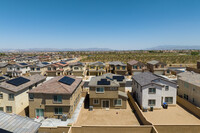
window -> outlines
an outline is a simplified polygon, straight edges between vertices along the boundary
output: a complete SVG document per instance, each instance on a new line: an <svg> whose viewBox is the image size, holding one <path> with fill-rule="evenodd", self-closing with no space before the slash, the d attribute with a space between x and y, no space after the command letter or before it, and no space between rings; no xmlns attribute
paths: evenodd
<svg viewBox="0 0 200 133"><path fill-rule="evenodd" d="M188 95L184 94L184 99L188 100Z"/></svg>
<svg viewBox="0 0 200 133"><path fill-rule="evenodd" d="M168 91L169 90L169 86L165 86L165 91Z"/></svg>
<svg viewBox="0 0 200 133"><path fill-rule="evenodd" d="M101 65L100 69L104 69L103 65L102 67Z"/></svg>
<svg viewBox="0 0 200 133"><path fill-rule="evenodd" d="M8 113L12 113L12 106L6 106L6 112Z"/></svg>
<svg viewBox="0 0 200 133"><path fill-rule="evenodd" d="M0 111L4 111L3 107L0 107Z"/></svg>
<svg viewBox="0 0 200 133"><path fill-rule="evenodd" d="M51 69L51 67L48 67L49 72Z"/></svg>
<svg viewBox="0 0 200 133"><path fill-rule="evenodd" d="M33 100L34 98L34 94L29 94L29 100Z"/></svg>
<svg viewBox="0 0 200 133"><path fill-rule="evenodd" d="M117 90L117 88L115 87L111 87L110 90Z"/></svg>
<svg viewBox="0 0 200 133"><path fill-rule="evenodd" d="M62 96L59 95L55 95L54 98L54 102L57 103L62 103Z"/></svg>
<svg viewBox="0 0 200 133"><path fill-rule="evenodd" d="M117 66L118 71L120 68L120 66Z"/></svg>
<svg viewBox="0 0 200 133"><path fill-rule="evenodd" d="M94 69L94 66L90 66L90 69Z"/></svg>
<svg viewBox="0 0 200 133"><path fill-rule="evenodd" d="M149 88L149 94L155 94L156 92L156 88Z"/></svg>
<svg viewBox="0 0 200 133"><path fill-rule="evenodd" d="M78 70L80 68L78 67L74 67L74 70Z"/></svg>
<svg viewBox="0 0 200 133"><path fill-rule="evenodd" d="M99 99L93 99L93 104L99 104Z"/></svg>
<svg viewBox="0 0 200 133"><path fill-rule="evenodd" d="M151 100L153 99L149 100L148 101L148 105L151 106L155 106L155 104L156 100Z"/></svg>
<svg viewBox="0 0 200 133"><path fill-rule="evenodd" d="M0 99L3 99L3 95L4 94L0 93Z"/></svg>
<svg viewBox="0 0 200 133"><path fill-rule="evenodd" d="M133 69L137 69L137 66L135 65L134 64Z"/></svg>
<svg viewBox="0 0 200 133"><path fill-rule="evenodd" d="M14 94L9 94L9 99L7 100L12 100L13 102L14 98Z"/></svg>
<svg viewBox="0 0 200 133"><path fill-rule="evenodd" d="M40 68L37 68L37 71L40 71Z"/></svg>
<svg viewBox="0 0 200 133"><path fill-rule="evenodd" d="M169 104L173 104L173 97L165 97L165 102Z"/></svg>
<svg viewBox="0 0 200 133"><path fill-rule="evenodd" d="M114 101L114 106L122 106L122 99L117 99L115 100Z"/></svg>
<svg viewBox="0 0 200 133"><path fill-rule="evenodd" d="M124 66L121 68L124 70L127 68Z"/></svg>
<svg viewBox="0 0 200 133"><path fill-rule="evenodd" d="M32 71L36 70L34 69L36 68L31 68Z"/></svg>
<svg viewBox="0 0 200 133"><path fill-rule="evenodd" d="M63 114L62 109L63 108L55 108L55 113L54 111L55 115L62 115Z"/></svg>
<svg viewBox="0 0 200 133"><path fill-rule="evenodd" d="M96 88L96 93L104 93L104 88Z"/></svg>

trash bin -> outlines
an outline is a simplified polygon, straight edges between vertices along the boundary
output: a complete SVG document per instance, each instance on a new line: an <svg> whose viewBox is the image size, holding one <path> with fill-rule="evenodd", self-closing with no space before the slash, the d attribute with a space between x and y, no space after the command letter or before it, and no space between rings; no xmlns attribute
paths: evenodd
<svg viewBox="0 0 200 133"><path fill-rule="evenodd" d="M147 108L143 108L143 112L147 112Z"/></svg>
<svg viewBox="0 0 200 133"><path fill-rule="evenodd" d="M163 108L166 109L168 108L168 105L165 101L163 104Z"/></svg>
<svg viewBox="0 0 200 133"><path fill-rule="evenodd" d="M67 121L67 114L63 114L62 117L61 121Z"/></svg>
<svg viewBox="0 0 200 133"><path fill-rule="evenodd" d="M93 111L93 106L89 106L89 111Z"/></svg>
<svg viewBox="0 0 200 133"><path fill-rule="evenodd" d="M150 110L151 111L153 111L153 107L151 105Z"/></svg>

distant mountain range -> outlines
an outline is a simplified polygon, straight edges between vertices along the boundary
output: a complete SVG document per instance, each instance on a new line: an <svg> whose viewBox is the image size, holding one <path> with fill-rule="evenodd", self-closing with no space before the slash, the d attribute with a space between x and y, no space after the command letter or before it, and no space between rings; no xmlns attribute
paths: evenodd
<svg viewBox="0 0 200 133"><path fill-rule="evenodd" d="M52 48L31 48L29 49L0 49L0 52L52 52L67 51L113 51L112 49L106 48L86 48L74 49L66 48L62 49Z"/></svg>
<svg viewBox="0 0 200 133"><path fill-rule="evenodd" d="M153 48L148 48L145 50L200 50L200 46L196 45L189 46L188 44L188 46L182 45L160 45L162 46L151 47Z"/></svg>

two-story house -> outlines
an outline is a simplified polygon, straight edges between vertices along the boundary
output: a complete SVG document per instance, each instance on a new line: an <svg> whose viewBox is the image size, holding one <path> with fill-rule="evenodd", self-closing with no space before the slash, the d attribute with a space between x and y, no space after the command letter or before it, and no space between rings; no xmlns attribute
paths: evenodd
<svg viewBox="0 0 200 133"><path fill-rule="evenodd" d="M64 62L59 62L57 63L53 63L55 64L48 65L46 73L47 76L60 76L64 75L64 70L65 72L68 68L68 63Z"/></svg>
<svg viewBox="0 0 200 133"><path fill-rule="evenodd" d="M106 73L106 68L104 63L102 62L96 61L98 62L92 62L88 64L87 73L88 76L98 76L102 75Z"/></svg>
<svg viewBox="0 0 200 133"><path fill-rule="evenodd" d="M185 72L180 73L177 75L178 91L178 95L183 98L187 100L196 106L200 107L200 74L192 72L187 71Z"/></svg>
<svg viewBox="0 0 200 133"><path fill-rule="evenodd" d="M41 85L29 91L29 117L32 118L38 117L57 118L62 118L63 115L67 115L69 119L73 114L80 99L81 95L81 87L82 79L80 78L76 78L72 76L58 76L47 81Z"/></svg>
<svg viewBox="0 0 200 133"><path fill-rule="evenodd" d="M143 72L145 73L138 74L132 77L133 81L133 91L139 104L142 109L144 108L148 109L151 107L158 109L162 108L162 106L164 102L168 103L169 107L171 105L176 105L177 86L175 82L169 80L149 72Z"/></svg>
<svg viewBox="0 0 200 133"><path fill-rule="evenodd" d="M19 77L0 83L0 110L9 113L13 113L18 114L23 111L27 106L28 108L29 102L28 94L27 92L31 89L42 83L46 79L44 76L38 75L32 75L34 76L26 77Z"/></svg>
<svg viewBox="0 0 200 133"><path fill-rule="evenodd" d="M88 85L89 87L89 96L90 106L93 106L93 108L118 108L125 109L127 106L127 95L125 91L125 88L126 80L124 76L108 73L101 76L91 78L91 79Z"/></svg>
<svg viewBox="0 0 200 133"><path fill-rule="evenodd" d="M2 76L6 74L7 70L8 63L0 63L0 76Z"/></svg>
<svg viewBox="0 0 200 133"><path fill-rule="evenodd" d="M30 68L30 74L33 75L35 74L46 75L46 72L48 68L48 64L49 66L50 64L46 62L39 62L35 64L29 66Z"/></svg>
<svg viewBox="0 0 200 133"><path fill-rule="evenodd" d="M127 68L129 75L136 75L141 73L145 71L147 71L147 67L146 64L143 63L139 61L134 60L130 60L132 61L127 62Z"/></svg>
<svg viewBox="0 0 200 133"><path fill-rule="evenodd" d="M67 75L81 76L85 76L85 64L79 61L77 62L69 63L68 67L69 65L69 70L67 71Z"/></svg>
<svg viewBox="0 0 200 133"><path fill-rule="evenodd" d="M148 62L147 63L147 67L149 70L151 72L158 75L165 75L165 74L167 71L167 64L159 61L153 60Z"/></svg>
<svg viewBox="0 0 200 133"><path fill-rule="evenodd" d="M127 73L127 65L119 61L115 61L111 62L108 62L108 66L109 65L107 69L107 72L110 73L124 75L128 74Z"/></svg>
<svg viewBox="0 0 200 133"><path fill-rule="evenodd" d="M7 67L7 74L11 77L16 77L20 76L27 75L29 74L30 70L29 64L25 63L19 63L15 64L9 64Z"/></svg>

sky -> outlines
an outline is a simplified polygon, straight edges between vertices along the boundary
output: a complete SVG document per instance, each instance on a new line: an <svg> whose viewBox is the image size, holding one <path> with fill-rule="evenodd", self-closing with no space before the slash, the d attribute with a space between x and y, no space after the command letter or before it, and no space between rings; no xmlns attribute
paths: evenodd
<svg viewBox="0 0 200 133"><path fill-rule="evenodd" d="M200 0L0 0L0 49L8 49L12 48L15 49L38 48L72 48L76 49L83 48L109 48L119 50L133 50L144 49L162 45L200 45Z"/></svg>

